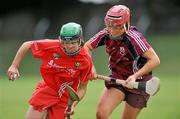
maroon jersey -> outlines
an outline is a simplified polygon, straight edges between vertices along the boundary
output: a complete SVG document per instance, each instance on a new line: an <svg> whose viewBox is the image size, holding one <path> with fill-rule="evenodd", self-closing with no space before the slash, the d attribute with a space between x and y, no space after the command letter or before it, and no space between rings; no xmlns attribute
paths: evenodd
<svg viewBox="0 0 180 119"><path fill-rule="evenodd" d="M142 57L142 54L147 51L151 47L147 42L146 40L138 30L133 26L131 26L129 31L128 34L125 34L121 37L119 39L113 40L110 39L108 32L106 29L106 28L102 30L93 37L90 40L91 46L94 48L105 45L106 47L106 52L108 53L109 57L109 68L112 73L112 76L118 78L127 79L127 77L138 71L146 62L146 58ZM151 75L151 74L152 73L148 74Z"/></svg>

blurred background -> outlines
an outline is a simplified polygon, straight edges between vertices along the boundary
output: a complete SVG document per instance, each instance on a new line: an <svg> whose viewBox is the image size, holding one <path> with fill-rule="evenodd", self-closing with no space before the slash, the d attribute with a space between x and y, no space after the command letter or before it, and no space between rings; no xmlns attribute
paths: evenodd
<svg viewBox="0 0 180 119"><path fill-rule="evenodd" d="M30 52L25 58L20 67L21 78L14 83L7 81L6 72L12 61L17 50L24 41L48 38L57 38L59 33L60 27L67 22L76 22L82 25L85 39L86 42L90 38L97 32L104 27L104 16L109 8L116 4L123 4L129 7L131 11L131 25L137 26L147 40L153 47L161 59L161 66L153 72L161 79L161 89L158 95L152 98L149 108L145 109L145 113L140 114L140 119L180 119L180 113L179 109L180 105L180 69L179 71L180 63L180 53L179 55L180 47L180 0L55 0L51 1L37 0L22 1L18 0L14 1L7 0L0 4L0 119L22 119L26 111L28 105L27 102L38 80L41 80L38 67L41 61L34 59ZM95 115L95 109L98 98L103 87L103 81L90 82L88 93L83 103L78 107L77 107L80 114L75 115L75 119L93 119ZM93 52L92 56L95 65L98 72L105 75L109 74L107 67L107 55L105 54L104 47L102 47ZM120 111L118 111L113 114L112 119L117 119L120 115ZM122 106L118 109L121 110ZM92 108L92 111L88 110ZM89 112L89 114L85 113Z"/></svg>
<svg viewBox="0 0 180 119"><path fill-rule="evenodd" d="M130 0L63 0L45 1L41 0L19 1L21 0L11 1L7 0L0 6L0 41L1 45L0 58L0 74L2 75L12 60L12 57L21 43L28 40L34 40L46 38L57 38L59 33L60 28L64 23L71 22L76 22L81 24L84 32L84 36L86 41L91 37L98 31L104 27L104 17L107 11L112 5L117 4L123 4L128 6L131 10L131 24L136 25L146 38L147 37L157 35L164 35L168 36L175 35L180 33L180 1L176 0L147 0L149 1L142 0L138 0L134 1ZM173 42L172 38L168 39Z"/></svg>

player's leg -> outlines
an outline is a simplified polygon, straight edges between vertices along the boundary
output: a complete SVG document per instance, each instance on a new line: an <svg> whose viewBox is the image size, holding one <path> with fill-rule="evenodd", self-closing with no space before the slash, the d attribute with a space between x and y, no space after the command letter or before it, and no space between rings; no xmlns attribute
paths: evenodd
<svg viewBox="0 0 180 119"><path fill-rule="evenodd" d="M45 82L43 81L41 81L37 86L35 91L34 91L32 96L29 101L30 106L28 111L26 115L26 119L46 119L50 118L48 113L50 112L46 111L49 110L49 108L59 102L59 96L56 90L54 90L47 86ZM46 110L44 110L44 109L48 109Z"/></svg>
<svg viewBox="0 0 180 119"><path fill-rule="evenodd" d="M49 119L65 119L66 117L66 107L62 106L62 103L60 102L52 106L48 109L48 115Z"/></svg>
<svg viewBox="0 0 180 119"><path fill-rule="evenodd" d="M105 88L101 97L97 106L96 119L108 119L110 115L117 106L123 101L125 96L124 93L119 90L120 89L115 88L111 88L109 89Z"/></svg>
<svg viewBox="0 0 180 119"><path fill-rule="evenodd" d="M48 110L43 119L50 119L48 112Z"/></svg>
<svg viewBox="0 0 180 119"><path fill-rule="evenodd" d="M127 103L125 103L125 107L123 111L122 118L120 119L136 119L136 118L141 110L141 108L136 108L132 106Z"/></svg>
<svg viewBox="0 0 180 119"><path fill-rule="evenodd" d="M126 101L122 116L122 119L136 119L140 111L145 107L146 107L147 102L149 98L149 95L145 95L137 94L129 92L130 93L126 93L126 96L125 101Z"/></svg>
<svg viewBox="0 0 180 119"><path fill-rule="evenodd" d="M47 111L45 110L39 111L34 109L33 106L30 105L25 117L25 119L44 119L44 118L46 115Z"/></svg>

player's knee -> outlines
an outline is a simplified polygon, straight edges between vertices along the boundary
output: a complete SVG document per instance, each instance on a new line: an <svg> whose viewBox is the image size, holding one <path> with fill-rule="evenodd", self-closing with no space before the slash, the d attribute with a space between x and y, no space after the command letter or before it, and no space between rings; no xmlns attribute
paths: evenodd
<svg viewBox="0 0 180 119"><path fill-rule="evenodd" d="M102 109L97 109L96 114L96 119L108 119L109 115L110 114L106 111L108 110Z"/></svg>
<svg viewBox="0 0 180 119"><path fill-rule="evenodd" d="M25 119L34 119L35 117L33 115L27 114L25 115Z"/></svg>

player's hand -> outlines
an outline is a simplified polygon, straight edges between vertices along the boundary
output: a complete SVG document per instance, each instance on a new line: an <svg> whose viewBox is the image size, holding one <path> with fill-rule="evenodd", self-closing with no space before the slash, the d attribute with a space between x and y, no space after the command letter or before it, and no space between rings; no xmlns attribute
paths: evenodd
<svg viewBox="0 0 180 119"><path fill-rule="evenodd" d="M71 119L70 116L74 114L74 106L70 106L72 107L68 107L66 111L66 116L69 118L67 119Z"/></svg>
<svg viewBox="0 0 180 119"><path fill-rule="evenodd" d="M90 80L96 80L97 78L97 73L92 73L90 77Z"/></svg>
<svg viewBox="0 0 180 119"><path fill-rule="evenodd" d="M132 76L129 76L123 85L124 86L128 88L133 89L134 87L135 82L137 78L135 75L130 75Z"/></svg>
<svg viewBox="0 0 180 119"><path fill-rule="evenodd" d="M17 68L15 66L11 65L8 70L7 73L8 79L12 81L13 81L19 78L20 76L19 72Z"/></svg>

